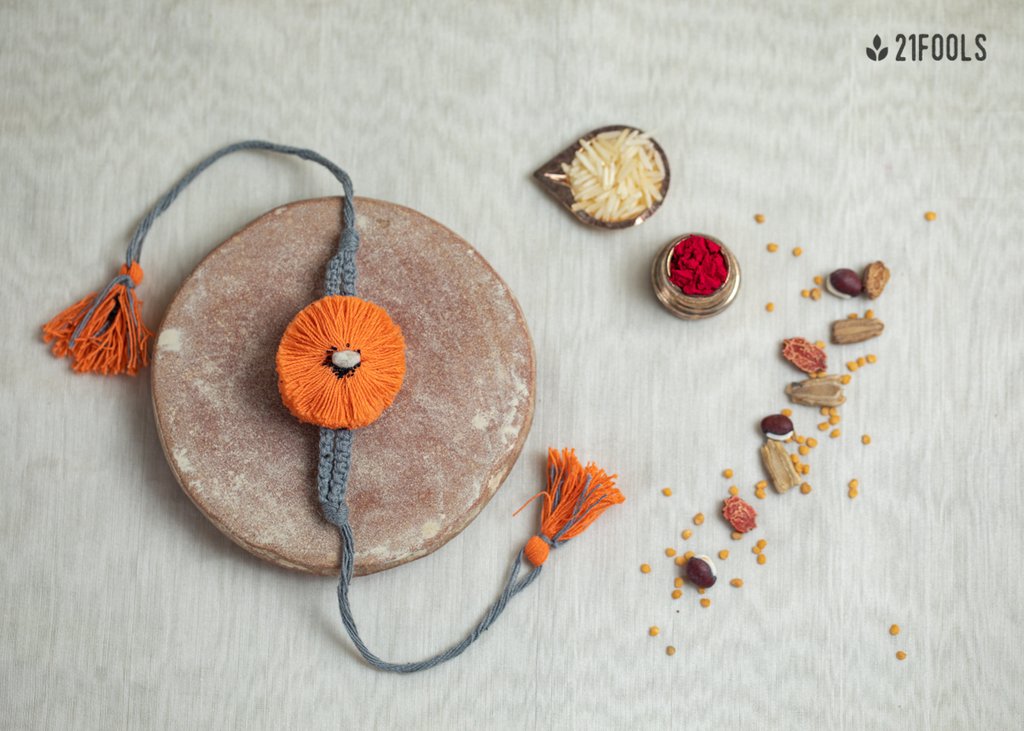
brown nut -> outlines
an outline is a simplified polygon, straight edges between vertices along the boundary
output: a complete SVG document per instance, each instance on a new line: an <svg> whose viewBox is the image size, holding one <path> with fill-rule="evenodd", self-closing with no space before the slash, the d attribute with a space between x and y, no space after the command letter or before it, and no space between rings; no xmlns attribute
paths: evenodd
<svg viewBox="0 0 1024 731"><path fill-rule="evenodd" d="M831 273L825 283L826 290L835 296L845 299L859 295L862 290L862 282L860 276L851 269L845 268L835 270Z"/></svg>
<svg viewBox="0 0 1024 731"><path fill-rule="evenodd" d="M870 299L875 299L881 295L885 288L890 278L890 271L882 261L876 261L866 267L863 278L863 284L864 292Z"/></svg>
<svg viewBox="0 0 1024 731"><path fill-rule="evenodd" d="M763 433L767 438L782 441L786 440L793 436L794 430L793 423L790 418L782 414L773 414L762 419L760 426Z"/></svg>
<svg viewBox="0 0 1024 731"><path fill-rule="evenodd" d="M715 566L709 557L705 555L694 556L686 563L686 573L688 581L701 588L709 588L715 584L717 580Z"/></svg>

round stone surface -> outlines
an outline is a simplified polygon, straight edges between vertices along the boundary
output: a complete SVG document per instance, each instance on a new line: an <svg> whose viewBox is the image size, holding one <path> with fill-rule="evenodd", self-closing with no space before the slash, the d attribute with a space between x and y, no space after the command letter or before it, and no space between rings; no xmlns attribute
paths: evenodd
<svg viewBox="0 0 1024 731"><path fill-rule="evenodd" d="M348 500L356 547L355 573L361 575L387 569L431 553L464 529L498 489L518 456L533 418L535 366L532 342L520 308L504 282L465 240L435 221L409 208L373 199L357 198L359 296L383 307L402 330L407 345L405 382L391 407L372 425L355 431ZM168 309L157 337L151 376L157 425L166 456L185 493L220 530L250 552L281 566L327 575L339 571L340 542L336 529L322 518L316 495L318 428L297 422L280 402L274 358L281 334L297 312L321 295L326 262L335 252L340 231L341 199L324 198L285 205L256 219L209 254L183 284Z"/></svg>

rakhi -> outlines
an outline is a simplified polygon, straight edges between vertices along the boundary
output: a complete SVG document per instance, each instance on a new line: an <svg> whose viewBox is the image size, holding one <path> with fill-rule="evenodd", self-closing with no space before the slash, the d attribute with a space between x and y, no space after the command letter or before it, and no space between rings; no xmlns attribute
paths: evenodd
<svg viewBox="0 0 1024 731"><path fill-rule="evenodd" d="M430 668L460 655L493 624L511 599L537 579L550 552L581 533L609 507L624 501L615 478L592 463L582 465L572 449L548 450L547 488L526 502L542 497L540 527L517 554L500 595L464 639L434 656L418 662L393 663L383 660L367 648L360 636L350 607L349 590L354 571L354 542L346 499L354 430L370 426L394 401L405 376L405 343L400 328L381 307L356 296L358 236L351 179L341 168L312 150L253 140L228 145L203 159L161 197L136 228L118 274L100 292L87 295L43 326L43 337L57 357L70 357L74 372L134 375L148 363L151 332L143 323L137 289L144 276L139 262L143 243L154 222L198 175L224 156L238 151L259 150L295 156L322 165L340 182L343 190L341 231L337 251L326 264L324 295L301 310L284 330L276 354L278 388L283 404L298 421L319 426L317 489L322 516L338 529L341 540L341 566L337 594L341 621L354 645L369 664L384 671L407 673ZM524 561L530 568L520 576Z"/></svg>

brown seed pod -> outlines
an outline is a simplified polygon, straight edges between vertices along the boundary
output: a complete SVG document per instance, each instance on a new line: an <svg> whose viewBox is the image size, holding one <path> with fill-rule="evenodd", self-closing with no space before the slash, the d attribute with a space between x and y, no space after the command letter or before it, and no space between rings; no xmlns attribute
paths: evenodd
<svg viewBox="0 0 1024 731"><path fill-rule="evenodd" d="M875 299L881 295L885 288L890 278L890 271L882 261L876 261L867 266L864 272L863 279L863 284L864 292L870 299Z"/></svg>

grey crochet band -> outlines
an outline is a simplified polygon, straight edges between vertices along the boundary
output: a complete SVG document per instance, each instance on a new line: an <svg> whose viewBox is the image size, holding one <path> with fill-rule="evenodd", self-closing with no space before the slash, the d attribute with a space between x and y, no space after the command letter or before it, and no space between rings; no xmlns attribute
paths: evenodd
<svg viewBox="0 0 1024 731"><path fill-rule="evenodd" d="M338 603L342 622L354 645L369 664L382 670L401 673L409 673L429 668L460 655L497 619L511 598L527 587L540 573L541 566L532 567L526 576L519 578L524 551L519 552L500 595L473 630L460 642L433 657L418 662L394 663L384 661L367 648L360 636L349 603L349 587L353 576L355 551L346 497L352 449L352 430L320 427L317 487L323 516L339 529L341 540L341 569L338 587ZM213 163L231 153L247 150L259 150L292 155L317 163L328 169L341 184L344 192L341 233L337 252L327 263L324 287L325 295L355 296L357 275L355 257L360 241L355 225L354 195L350 177L335 164L313 151L259 140L250 140L229 145L211 154L188 172L158 201L137 227L126 252L125 265L128 269L139 260L145 238L154 222L189 184ZM135 283L128 274L121 274L95 299L98 304L110 288L119 284L125 285L130 295ZM555 547L559 541L542 537L550 546Z"/></svg>

